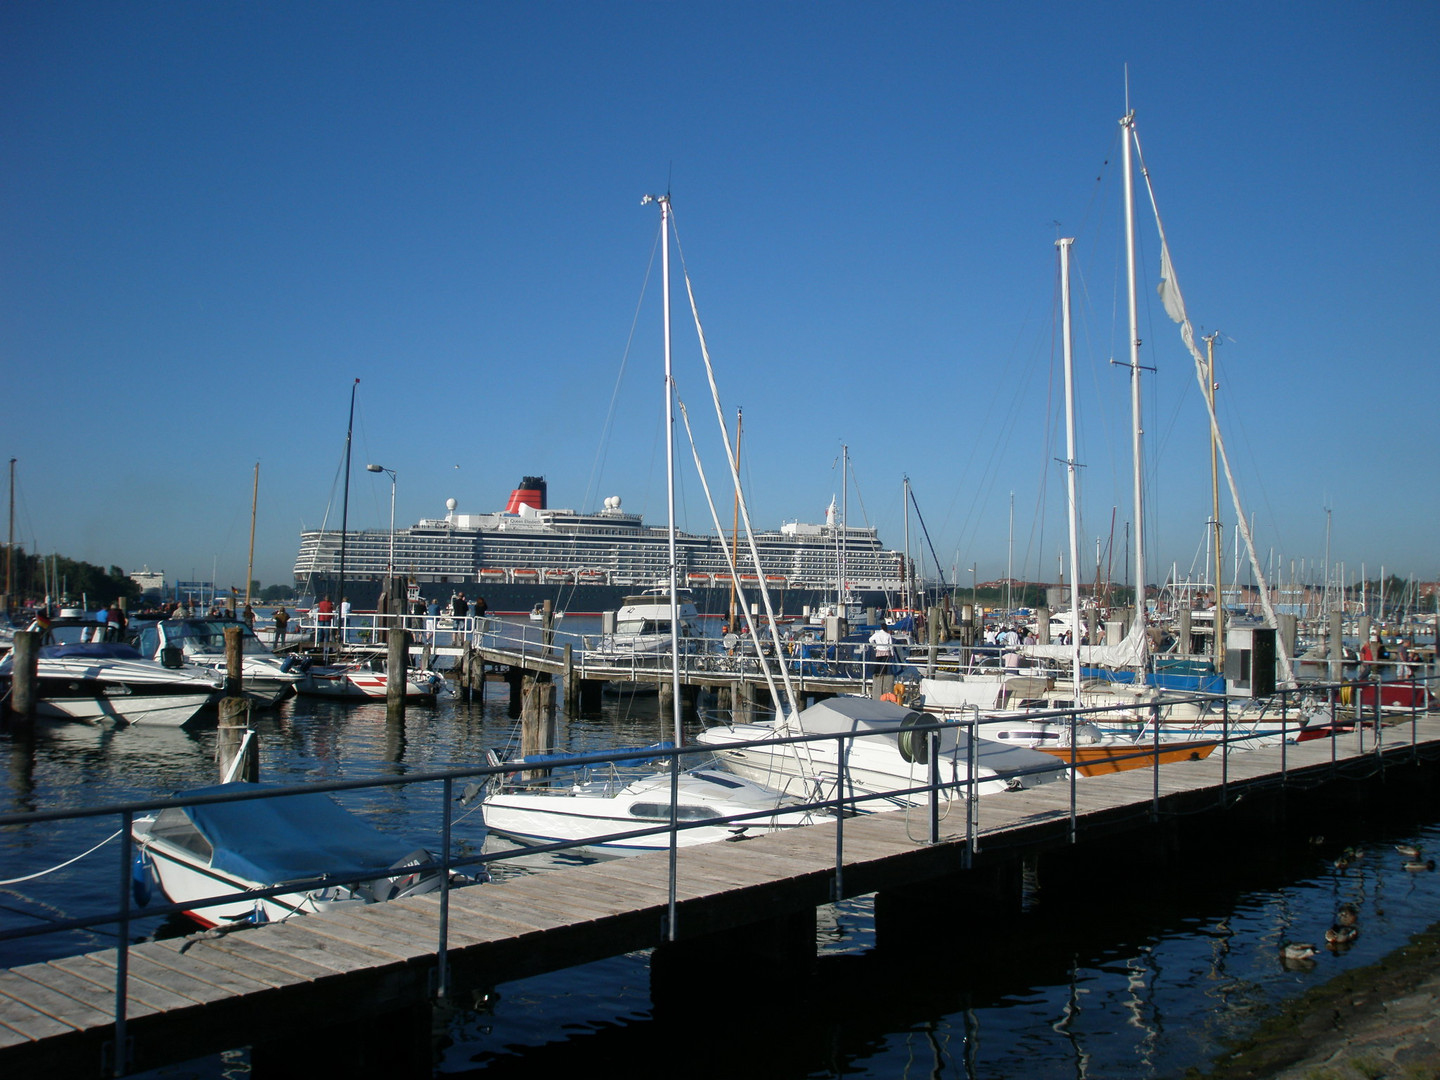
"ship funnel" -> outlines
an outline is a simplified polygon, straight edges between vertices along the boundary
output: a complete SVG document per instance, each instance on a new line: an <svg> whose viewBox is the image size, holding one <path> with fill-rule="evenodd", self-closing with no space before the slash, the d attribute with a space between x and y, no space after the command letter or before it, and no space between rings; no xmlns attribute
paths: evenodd
<svg viewBox="0 0 1440 1080"><path fill-rule="evenodd" d="M547 509L547 486L544 478L527 476L522 479L518 487L512 490L506 509L506 513L520 513L522 505L538 510Z"/></svg>

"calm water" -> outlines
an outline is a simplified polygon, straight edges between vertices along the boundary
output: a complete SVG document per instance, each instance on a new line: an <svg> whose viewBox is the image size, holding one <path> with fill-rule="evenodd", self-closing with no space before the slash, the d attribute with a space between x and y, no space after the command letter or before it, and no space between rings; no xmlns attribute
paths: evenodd
<svg viewBox="0 0 1440 1080"><path fill-rule="evenodd" d="M860 899L820 911L821 992L805 1002L770 989L747 1000L696 1000L680 1023L652 1016L647 955L639 953L496 988L487 1000L438 1018L439 1071L444 1074L497 1076L593 1066L596 1060L644 1061L671 1038L691 1049L686 1076L809 1077L1177 1077L1223 1051L1227 1039L1245 1035L1275 1005L1350 968L1370 964L1440 918L1440 875L1405 871L1393 845L1404 840L1440 849L1440 822L1364 826L1263 854L1205 859L1161 878L1142 865L1107 867L1103 897L1051 894L1042 876L1029 882L1026 909L1002 925L972 926L935 912L933 949L886 963L875 951L870 901ZM488 702L411 709L403 726L386 724L383 706L350 706L299 698L257 717L263 779L282 782L400 775L481 762L487 747L508 748L519 727L506 716L505 685L491 683ZM57 725L25 742L0 734L4 811L92 805L215 782L214 731L114 731ZM119 849L112 843L62 871L28 882L0 886L0 925L9 928L113 907ZM0 829L0 878L13 879L58 864L105 840L117 825L109 820ZM663 736L652 703L606 700L602 716L561 721L565 748L583 750L644 743ZM437 793L417 788L348 793L341 800L379 825L423 844L438 820ZM112 945L99 933L0 944L0 967ZM1348 952L1328 953L1322 938L1339 903L1356 903L1363 933ZM158 1075L205 1078L248 1075L248 1057L242 1052L170 1069ZM1319 945L1314 963L1289 970L1279 960L1279 944L1287 938ZM462 851L488 842L478 813L460 817L455 831ZM136 936L189 932L184 921L162 925L154 918L135 923ZM1342 869L1334 861L1349 845L1364 845L1364 856ZM500 872L563 874L563 869L532 865Z"/></svg>

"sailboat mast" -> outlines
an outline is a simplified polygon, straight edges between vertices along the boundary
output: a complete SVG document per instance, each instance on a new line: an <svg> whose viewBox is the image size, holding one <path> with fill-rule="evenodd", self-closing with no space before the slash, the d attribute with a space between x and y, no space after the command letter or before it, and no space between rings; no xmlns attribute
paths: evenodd
<svg viewBox="0 0 1440 1080"><path fill-rule="evenodd" d="M15 467L17 459L12 457L9 462L10 481L9 502L9 528L7 546L6 594L7 612L13 603L14 581L14 487Z"/></svg>
<svg viewBox="0 0 1440 1080"><path fill-rule="evenodd" d="M1071 320L1069 255L1074 238L1063 238L1056 241L1060 256L1062 312L1062 333L1065 379L1067 494L1069 543L1071 568L1071 630L1072 680L1074 699L1078 703L1081 681L1078 506Z"/></svg>
<svg viewBox="0 0 1440 1080"><path fill-rule="evenodd" d="M352 385L345 448L344 482L342 504L342 522L339 567L339 586L335 602L337 609L344 602L345 586L346 542L348 528L348 496L350 473L354 405L356 390L360 381L357 377Z"/></svg>
<svg viewBox="0 0 1440 1080"><path fill-rule="evenodd" d="M674 442L674 386L672 368L669 237L671 212L669 194L655 197L662 214L662 274L667 485L669 578L674 740L677 747L682 743L679 644L680 627L677 570L678 557L676 532Z"/></svg>
<svg viewBox="0 0 1440 1080"><path fill-rule="evenodd" d="M251 584L253 580L253 559L256 513L258 501L258 485L259 465L257 461L254 471L254 480L252 494L252 510L247 568L247 585L245 593L245 605L249 607L251 600Z"/></svg>
<svg viewBox="0 0 1440 1080"><path fill-rule="evenodd" d="M734 502L732 529L732 541L731 564L738 568L738 534L740 503L740 491L737 483ZM726 626L733 631L736 624L736 581L732 573L730 583ZM737 416L735 446L735 457L738 465L740 450L743 416L743 410L737 407Z"/></svg>
<svg viewBox="0 0 1440 1080"><path fill-rule="evenodd" d="M906 610L913 613L914 607L912 585L913 572L910 554L909 516L910 494L910 483L907 475L903 481L902 505L904 509L904 546L905 553L903 602Z"/></svg>
<svg viewBox="0 0 1440 1080"><path fill-rule="evenodd" d="M1223 569L1223 531L1220 516L1220 503L1218 449L1215 429L1212 424L1210 431L1211 466L1212 472L1212 524L1214 548L1215 592L1215 603L1212 628L1212 652L1217 673L1224 673L1224 638ZM1214 365L1214 348L1216 333L1205 336L1207 347L1206 378L1206 391L1210 413L1215 414L1215 392L1217 387ZM1236 576L1238 582L1238 566ZM1236 551L1238 559L1238 544Z"/></svg>
<svg viewBox="0 0 1440 1080"><path fill-rule="evenodd" d="M1136 572L1135 599L1137 618L1143 618L1146 610L1146 567L1144 555L1142 425L1140 371L1140 341L1138 327L1138 313L1133 186L1132 143L1135 111L1129 110L1120 122L1123 128L1123 171L1129 320L1131 408L1132 414L1133 499L1135 523L1135 552Z"/></svg>

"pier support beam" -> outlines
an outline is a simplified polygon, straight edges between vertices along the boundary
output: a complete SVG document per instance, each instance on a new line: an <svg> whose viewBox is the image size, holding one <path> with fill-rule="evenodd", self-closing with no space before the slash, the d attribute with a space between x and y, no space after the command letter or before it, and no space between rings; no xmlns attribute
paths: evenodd
<svg viewBox="0 0 1440 1080"><path fill-rule="evenodd" d="M302 1034L251 1045L251 1077L255 1080L286 1080L297 1076L325 1074L404 1077L430 1076L434 1068L431 1007L427 1001L382 1014L318 1027Z"/></svg>
<svg viewBox="0 0 1440 1080"><path fill-rule="evenodd" d="M509 699L507 709L507 715L509 719L520 719L522 715L522 704L524 697L523 687L526 676L525 670L521 667L511 665L507 669L504 677L509 689Z"/></svg>
<svg viewBox="0 0 1440 1080"><path fill-rule="evenodd" d="M877 950L891 952L910 952L935 948L939 937L956 934L955 928L967 919L974 919L977 925L990 925L996 917L1011 917L1020 915L1023 895L1023 865L1018 859L1008 859L999 864L969 870L911 885L876 892L874 910Z"/></svg>
<svg viewBox="0 0 1440 1080"><path fill-rule="evenodd" d="M799 986L805 986L816 967L816 909L808 908L729 929L663 943L652 952L650 963L652 1009L656 1021L694 1025L696 1001L782 1001ZM724 957L726 962L717 964L716 957ZM684 933L683 915L679 929Z"/></svg>

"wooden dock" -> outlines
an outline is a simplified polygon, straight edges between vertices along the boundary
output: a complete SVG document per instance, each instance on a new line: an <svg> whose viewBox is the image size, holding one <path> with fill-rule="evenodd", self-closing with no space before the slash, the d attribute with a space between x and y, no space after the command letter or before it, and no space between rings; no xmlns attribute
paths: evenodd
<svg viewBox="0 0 1440 1080"><path fill-rule="evenodd" d="M1255 828L1256 815L1283 815L1288 800L1360 789L1368 799L1400 798L1399 776L1429 780L1440 763L1440 718L1426 714L1384 730L1379 750L1370 731L1183 762L986 797L978 801L975 841L967 844L964 803L955 802L939 822L939 842L931 842L929 810L922 808L849 818L832 824L681 850L676 857L673 940L671 934L670 854L660 853L508 878L449 892L447 961L451 996L636 950L693 948L697 965L713 955L716 936L739 931L773 943L777 931L813 955L815 909L833 900L873 893L892 898L941 885L996 896L996 883L1014 878L1020 862L1095 842L1150 842L1167 821L1201 822L1213 829ZM0 1071L9 1076L91 1077L154 1067L240 1046L251 1046L256 1077L283 1047L286 1074L328 1030L343 1023L359 1037L382 1016L390 1053L399 1043L427 1053L430 1007L435 999L441 899L432 895L239 930L142 943L128 950L125 1065L115 1070L117 952L106 950L0 971Z"/></svg>

